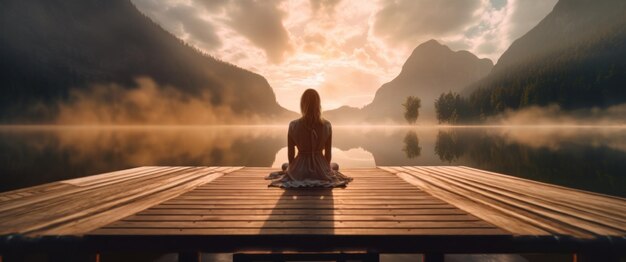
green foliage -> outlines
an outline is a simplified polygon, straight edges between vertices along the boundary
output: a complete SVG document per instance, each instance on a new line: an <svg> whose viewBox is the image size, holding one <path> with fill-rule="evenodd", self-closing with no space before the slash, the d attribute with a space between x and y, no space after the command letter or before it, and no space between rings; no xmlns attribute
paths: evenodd
<svg viewBox="0 0 626 262"><path fill-rule="evenodd" d="M439 123L448 123L453 124L461 122L467 122L471 120L473 113L473 111L468 102L465 98L461 97L458 93L452 92L442 93L439 98L435 100L435 105L436 115Z"/></svg>
<svg viewBox="0 0 626 262"><path fill-rule="evenodd" d="M498 114L508 110L515 110L530 106L545 106L556 103L561 108L567 110L596 107L603 108L626 102L626 60L622 58L626 56L626 28L622 27L597 28L593 36L564 45L560 49L552 51L541 56L530 57L523 61L504 66L495 70L487 77L472 85L469 89L474 91L469 95L468 102L475 117L482 118Z"/></svg>
<svg viewBox="0 0 626 262"><path fill-rule="evenodd" d="M419 116L419 110L421 106L421 99L415 96L408 96L405 101L405 103L401 104L404 106L405 110L404 116L408 123L413 124L417 121L417 119Z"/></svg>

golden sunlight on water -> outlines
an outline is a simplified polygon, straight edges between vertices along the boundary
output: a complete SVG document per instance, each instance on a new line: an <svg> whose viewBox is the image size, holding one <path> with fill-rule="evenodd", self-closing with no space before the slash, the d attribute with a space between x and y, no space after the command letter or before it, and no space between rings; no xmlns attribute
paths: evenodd
<svg viewBox="0 0 626 262"><path fill-rule="evenodd" d="M333 134L333 162L338 162L341 168L358 167L420 165L464 165L556 184L610 194L626 196L626 176L622 173L626 168L626 128L610 127L503 127L499 126L481 127L409 127L335 126ZM111 126L97 127L75 126L66 127L4 126L0 128L0 178L0 191L139 166L172 165L195 166L253 166L278 167L287 160L286 147L286 126Z"/></svg>
<svg viewBox="0 0 626 262"><path fill-rule="evenodd" d="M376 165L374 157L370 152L366 151L362 148L354 148L346 150L345 151L335 147L332 147L332 161L338 164L340 168L347 167L353 167L357 168L362 167L375 167ZM287 155L287 146L278 151L273 162L272 167L276 168L280 168L282 164L288 162Z"/></svg>

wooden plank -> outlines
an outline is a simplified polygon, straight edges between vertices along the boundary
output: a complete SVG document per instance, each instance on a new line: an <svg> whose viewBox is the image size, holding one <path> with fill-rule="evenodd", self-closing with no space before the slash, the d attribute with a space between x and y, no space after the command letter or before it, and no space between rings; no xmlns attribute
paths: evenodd
<svg viewBox="0 0 626 262"><path fill-rule="evenodd" d="M496 179L500 178L501 179L511 179L507 181L518 181L525 182L537 185L541 185L565 191L566 192L580 196L596 198L596 196L598 200L607 201L614 203L621 207L626 207L626 198L603 194L571 188L541 182L508 175L492 172L485 170L477 169L465 166L461 166L458 168L474 171L491 175Z"/></svg>
<svg viewBox="0 0 626 262"><path fill-rule="evenodd" d="M451 204L471 214L497 226L512 233L522 235L549 235L548 232L515 216L512 216L502 212L497 208L484 201L469 199L465 196L463 191L448 191L445 186L441 187L440 183L431 183L405 172L398 172L394 170L390 170L409 183L414 185Z"/></svg>
<svg viewBox="0 0 626 262"><path fill-rule="evenodd" d="M276 194L295 195L318 194L335 194L339 195L344 194L366 194L368 193L389 195L396 194L418 194L425 192L418 188L390 190L370 190L350 189L350 190L342 188L326 189L303 188L299 189L287 189L272 187L264 187L255 189L241 190L223 188L217 189L205 189L200 187L193 191L195 193L216 193L223 194L243 192L269 194L271 193Z"/></svg>
<svg viewBox="0 0 626 262"><path fill-rule="evenodd" d="M265 205L269 204L278 205L326 205L330 204L337 205L384 205L389 204L398 205L421 204L419 205L436 204L446 204L446 202L431 197L418 200L403 200L399 199L387 200L368 200L362 199L352 200L340 198L330 198L306 200L300 199L287 199L279 200L275 199L265 200L259 199L255 200L251 199L240 200L242 199L231 200L217 199L219 200L205 199L181 199L177 198L166 201L162 204L171 205L196 205L200 204L207 205Z"/></svg>
<svg viewBox="0 0 626 262"><path fill-rule="evenodd" d="M557 229L556 233L561 233L587 235L591 232L600 235L608 235L619 236L625 233L621 231L595 223L589 223L574 216L566 214L567 211L558 210L555 206L542 205L536 201L527 201L530 199L517 197L513 194L508 193L481 186L475 183L468 182L468 180L460 180L450 176L449 174L437 170L414 167L409 169L431 172L436 175L438 179L465 189L500 202L502 207L509 208L516 208L524 210L531 217L535 219L536 223L542 223L546 225L551 224L561 225Z"/></svg>
<svg viewBox="0 0 626 262"><path fill-rule="evenodd" d="M519 179L508 179L508 176L503 175L501 176L496 173L489 173L479 172L472 169L460 168L456 168L456 172L463 172L468 175L472 175L472 179L484 181L486 179L500 185L504 184L516 188L521 192L526 192L531 196L540 196L562 204L577 205L587 209L593 209L600 212L609 213L619 216L626 217L623 211L626 207L626 199L619 200L611 196L600 195L590 192L587 194L583 191L571 189L569 190L565 188L532 181L532 182ZM617 212L612 212L616 210Z"/></svg>
<svg viewBox="0 0 626 262"><path fill-rule="evenodd" d="M81 184L85 187L87 186L96 187L104 187L110 185L116 184L120 184L129 181L142 181L148 179L154 179L156 175L150 171L156 171L158 172L165 171L173 167L154 167L156 168L151 168L144 170L140 170L142 171L128 173L122 176L111 178L107 178L100 180L91 181L88 183ZM176 167L179 168L192 168L190 167ZM65 183L64 180L60 182Z"/></svg>
<svg viewBox="0 0 626 262"><path fill-rule="evenodd" d="M141 229L115 228L101 228L89 233L92 235L186 235L207 235L211 236L238 235L257 235L261 234L270 235L274 234L281 235L369 235L367 236L378 235L384 236L393 235L409 235L413 236L420 235L424 236L435 235L469 236L473 235L488 236L507 235L508 233L496 228L466 228L462 229L452 228L437 228L401 229L387 228L383 229L373 228L342 228L323 230L317 228L301 229L251 228L247 229L243 228L215 228L209 229L195 228L191 229L185 228L149 228Z"/></svg>
<svg viewBox="0 0 626 262"><path fill-rule="evenodd" d="M229 174L233 172L235 172L243 168L243 166L229 166L227 167L218 167L216 170L216 172L220 172L225 174Z"/></svg>
<svg viewBox="0 0 626 262"><path fill-rule="evenodd" d="M478 221L478 218L464 214L458 215L402 215L400 216L396 215L382 214L374 215L370 214L362 215L338 215L334 214L326 215L295 215L291 214L287 215L274 214L258 215L244 215L240 214L230 215L225 214L217 215L195 215L186 213L177 215L151 215L139 214L124 218L123 221L290 221L351 221Z"/></svg>
<svg viewBox="0 0 626 262"><path fill-rule="evenodd" d="M67 197L67 201L62 202L58 201L53 204L44 205L48 208L43 212L27 212L22 219L5 221L8 226L2 230L13 232L28 233L38 230L42 230L54 225L68 222L74 219L78 219L93 213L100 212L138 197L144 196L156 190L166 188L169 183L178 181L184 179L195 178L196 174L185 170L180 170L167 176L158 183L149 183L143 182L140 186L125 188L127 187L110 187L109 192L91 191L84 194L93 193L80 198Z"/></svg>
<svg viewBox="0 0 626 262"><path fill-rule="evenodd" d="M436 176L431 175L420 170L413 170L409 168L401 167L396 168L402 170L409 174L420 179L425 180L440 187L447 192L453 192L459 194L472 201L480 203L479 208L489 207L497 210L506 216L515 217L551 233L559 232L561 234L571 234L583 237L591 237L592 235L574 228L563 228L561 224L557 222L540 220L539 216L524 209L514 206L510 206L490 197L474 192L472 188L452 183ZM512 230L520 230L520 224L513 228L505 228ZM456 205L462 209L465 207ZM473 214L479 216L474 212L470 212Z"/></svg>
<svg viewBox="0 0 626 262"><path fill-rule="evenodd" d="M76 194L60 199L54 199L54 202L50 203L51 201L35 204L39 206L39 210L35 209L29 212L28 207L21 208L21 218L11 220L3 219L7 225L6 230L11 230L11 233L20 233L24 234L36 230L40 230L46 227L69 220L73 218L79 218L86 214L93 211L102 210L110 206L110 203L116 203L122 199L125 199L143 191L160 185L159 183L153 183L147 184L144 182L132 187L108 187L109 190L103 192L102 190L81 192L82 194L77 196ZM166 177L163 181L175 180L178 173L174 172ZM178 170L181 172L185 173L185 170ZM9 218L15 215L9 214Z"/></svg>
<svg viewBox="0 0 626 262"><path fill-rule="evenodd" d="M14 218L17 214L31 213L43 209L48 209L51 204L49 201L56 199L63 199L63 197L70 197L74 199L80 199L83 194L92 194L97 191L103 186L99 186L87 187L76 187L78 186L65 187L60 190L51 191L46 193L23 199L20 201L13 201L1 204L0 206L0 221L2 220L3 215ZM153 175L153 179L159 175L165 175L172 170L178 170L181 168L164 168L166 169L152 170L149 174ZM10 213L6 211L13 210L13 211ZM22 210L14 210L20 208Z"/></svg>
<svg viewBox="0 0 626 262"><path fill-rule="evenodd" d="M218 181L221 182L232 182L237 181L238 184L245 183L261 184L272 181L271 180L267 180L261 177L242 177L234 175L226 179ZM383 181L384 182L398 184L402 184L402 180L392 179L371 178L365 177L353 177L353 181L349 184L355 183L356 184L371 184L375 182Z"/></svg>
<svg viewBox="0 0 626 262"><path fill-rule="evenodd" d="M459 167L397 167L354 169L342 171L356 180L344 188L320 189L286 189L267 187L270 181L262 179L275 168L214 167L210 172L207 168L173 168L156 176L146 173L128 172L79 180L72 183L55 183L42 187L16 191L11 195L0 194L0 200L11 202L47 196L57 196L27 205L33 209L14 208L0 214L0 221L4 228L4 219L24 220L24 225L34 227L24 232L32 236L50 235L87 234L91 240L103 235L107 241L145 236L151 239L192 236L206 236L208 240L235 239L240 235L251 245L263 243L265 235L303 238L316 235L331 239L335 236L346 236L357 241L369 238L388 239L391 235L409 241L427 239L432 236L442 240L451 239L518 239L510 235L536 236L544 240L551 235L580 238L614 235L622 237L625 216L623 200L613 198L609 201L593 204L605 198L597 194L573 204L566 188L555 188L548 185L533 184L533 188L514 188L529 184L521 180L509 182L508 178ZM77 188L93 189L71 194L61 193ZM585 197L585 192L574 192L575 197ZM582 220L585 225L570 226ZM51 221L46 226L42 221Z"/></svg>
<svg viewBox="0 0 626 262"><path fill-rule="evenodd" d="M365 187L354 187L349 189L349 191L354 192L376 192L394 190L394 188L392 187L381 187L377 188ZM239 189L240 191L255 190L259 189L259 187L253 187L250 186L246 187L240 187ZM216 189L223 190L223 187L209 186L211 187L206 186L201 189L203 190L207 190ZM412 190L412 188L408 187L403 187L401 188L397 188L397 190ZM283 190L283 189L275 187L271 187L266 190ZM233 187L235 186L234 184ZM262 186L265 187L267 186Z"/></svg>
<svg viewBox="0 0 626 262"><path fill-rule="evenodd" d="M133 214L177 196L194 188L199 185L210 182L222 176L224 173L214 173L205 168L203 176L197 177L189 181L173 185L165 190L157 191L148 197L143 197L137 196L137 199L124 205L105 210L96 214L92 214L85 218L77 220L44 232L38 233L47 235L52 234L83 234Z"/></svg>
<svg viewBox="0 0 626 262"><path fill-rule="evenodd" d="M230 209L226 208L222 209L177 209L155 208L151 208L138 213L138 215L203 215L207 216L216 215L232 216L251 215L267 215L271 214L276 215L361 215L368 216L385 215L385 214L398 216L413 215L452 215L467 214L467 213L451 206L448 208L440 208L430 209L426 208L420 209L340 209L342 210L334 209L258 209L254 208L244 209Z"/></svg>
<svg viewBox="0 0 626 262"><path fill-rule="evenodd" d="M92 207L95 203L99 203L108 199L116 198L120 195L128 194L134 191L128 190L139 188L148 184L154 184L154 180L135 180L124 183L125 186L95 186L91 191L89 187L73 187L70 192L55 192L55 196L47 195L43 201L38 197L38 201L25 205L21 204L19 207L0 213L0 221L4 221L5 227L13 230L21 228L25 225L30 224L34 222L50 220L55 217L61 217L78 210ZM175 176L178 171L174 172L168 172L154 176L157 179Z"/></svg>
<svg viewBox="0 0 626 262"><path fill-rule="evenodd" d="M481 221L339 221L335 220L331 221L321 221L317 220L313 221L256 221L253 220L249 221L155 221L119 221L109 225L104 226L103 228L126 228L130 229L137 228L335 228L391 228L395 229L404 228L462 228L496 228L492 225Z"/></svg>
<svg viewBox="0 0 626 262"><path fill-rule="evenodd" d="M342 200L411 200L416 201L426 199L433 199L433 196L423 195L405 195L397 196L381 195L377 196L363 195L349 196L351 195L338 196L328 195L324 196L312 195L297 196L265 195L243 195L239 194L235 195L200 195L187 193L175 198L178 200L214 200L212 201L221 200L249 200L253 199L260 200L272 200L276 201L295 200L312 200L326 198L332 199L335 197Z"/></svg>
<svg viewBox="0 0 626 262"><path fill-rule="evenodd" d="M24 192L45 193L46 192L73 187L73 186L58 182L50 182L52 183L48 183L40 185L24 188L8 191L2 192L0 193L0 197L13 196L18 196L16 195L22 192ZM13 197L7 197L7 200L13 199Z"/></svg>
<svg viewBox="0 0 626 262"><path fill-rule="evenodd" d="M63 193L67 188L53 190L42 188L55 197L36 202L32 206L36 212L53 208L47 217L51 223L26 231L32 235L65 234L132 234L179 235L212 234L217 235L278 234L389 235L504 235L512 233L523 235L547 235L556 232L577 237L590 237L594 234L611 235L623 235L624 215L622 207L624 201L613 199L599 206L589 206L602 195L573 204L562 198L567 189L556 189L544 194L537 188L526 188L516 191L513 187L522 185L525 181L517 180L508 185L506 178L490 179L491 174L455 167L397 167L345 170L344 174L356 178L348 187L328 189L285 189L266 187L270 181L262 179L276 169L266 168L216 167L211 171L200 168L185 170L173 168L157 176L134 172L120 172L109 175L73 181L75 187L94 188L100 185L96 191L79 191L74 197L78 203L71 203L71 198ZM33 190L23 190L11 195L24 199L41 197ZM15 214L26 217L26 209L14 208ZM95 207L88 207L86 203L95 201ZM0 219L8 218L10 214L0 214ZM8 199L9 195L0 195L1 199ZM585 220L586 225L575 222Z"/></svg>
<svg viewBox="0 0 626 262"><path fill-rule="evenodd" d="M498 199L491 198L491 196L481 194L473 188L457 184L439 177L427 174L423 171L400 168L410 175L426 181L431 184L435 185L448 194L459 194L462 198L470 200L469 202L460 202L456 205L462 209L467 208L462 204L471 204L472 201L480 204L471 207L478 208L471 213L482 218L480 213L485 211L486 207L493 210L490 214L494 216L493 209L502 214L504 219L511 219L512 217L519 220L514 223L508 223L506 227L502 227L505 229L515 233L524 232L526 227L530 225L550 233L555 233L569 235L584 238L594 237L590 232L586 232L577 228L566 227L557 221L547 220L543 220L540 215L535 214L517 206L513 206L503 203ZM526 223L519 223L523 221Z"/></svg>
<svg viewBox="0 0 626 262"><path fill-rule="evenodd" d="M238 199L273 199L277 200L282 199L336 199L340 198L345 199L403 199L407 200L432 199L432 197L425 193L420 191L412 192L405 192L398 194L375 192L368 194L365 192L345 192L341 193L321 192L305 192L301 193L281 192L264 192L243 190L238 194L231 192L220 193L216 192L204 192L194 191L183 195L184 199L229 199L233 200Z"/></svg>
<svg viewBox="0 0 626 262"><path fill-rule="evenodd" d="M225 223L243 228L258 227L298 226L327 227L332 223L338 222L338 226L329 226L334 229L343 227L360 225L366 227L385 226L396 229L402 226L448 227L457 228L461 231L466 227L494 227L449 205L444 202L432 197L388 172L376 170L377 178L383 175L389 178L350 184L346 189L306 189L286 190L266 187L268 180L259 180L260 176L252 175L245 168L220 178L205 186L200 186L194 190L118 222L107 226L112 227L154 226L166 228L188 226L200 229L204 227L221 228L228 227ZM353 220L341 220L341 214L353 214L345 217ZM204 214L213 214L210 220ZM381 183L388 184L381 189ZM174 222L167 219L179 219ZM257 175L268 175L264 172ZM441 214L436 216L426 214ZM198 215L189 216L194 213Z"/></svg>
<svg viewBox="0 0 626 262"><path fill-rule="evenodd" d="M210 204L184 205L162 204L152 208L161 208L170 209L174 208L183 209L232 209L236 208L245 209L253 208L262 209L414 209L425 208L429 209L436 208L455 208L448 204L425 204L421 205L411 204L391 204L369 205L361 205L357 204L351 205L344 205L322 204L314 206L301 205L297 204L288 204L277 206L273 204L269 205L256 205L252 204L248 205L228 205Z"/></svg>
<svg viewBox="0 0 626 262"><path fill-rule="evenodd" d="M398 222L428 222L422 225L430 226L435 223L442 227L451 226L469 226L458 223L448 223L453 221L472 222L488 228L494 227L439 200L412 186L407 185L404 181L386 172L377 172L393 179L352 183L346 189L313 189L285 190L265 187L269 181L263 180L251 180L259 177L238 175L248 170L244 169L216 180L209 185L200 187L188 193L139 213L139 214L108 226L138 226L131 224L121 224L121 222L143 222L150 221L155 224L138 224L143 226L180 227L168 220L176 219L186 221L191 226L201 230L203 225L222 228L226 225L213 222L226 222L244 229L253 226L264 226L263 233L275 226L290 226L290 222L306 226L302 221L310 221L310 225L325 230L331 218L342 223L352 221L365 222L360 226L388 226L393 229L406 225ZM388 183L387 189L380 189L380 183ZM426 207L417 204L433 203ZM214 214L206 218L205 214ZM350 226L344 223L341 227ZM242 183L241 179L249 179ZM271 221L279 222L272 225ZM332 230L338 229L333 225ZM464 231L461 227L458 232ZM353 214L348 216L340 214ZM189 216L194 213L199 215ZM429 214L440 214L434 216Z"/></svg>
<svg viewBox="0 0 626 262"><path fill-rule="evenodd" d="M538 192L530 193L525 189L532 186L527 185L515 185L494 181L494 179L485 179L481 177L474 177L470 180L466 179L465 174L461 174L456 170L450 170L446 169L445 175L453 177L453 179L462 180L477 187L529 203L541 208L569 215L574 217L586 220L588 222L582 221L579 223L595 223L604 225L615 229L622 230L622 235L626 229L626 218L625 214L619 214L620 210L599 209L595 208L602 203L593 202L589 204L583 204L581 200L571 201L573 200L561 197L553 197L550 190L545 190ZM603 234L600 231L595 233Z"/></svg>
<svg viewBox="0 0 626 262"><path fill-rule="evenodd" d="M161 167L144 166L142 167L138 167L110 172L105 173L96 175L87 176L79 178L72 179L61 181L63 183L70 184L76 186L88 186L98 182L110 181L122 177L128 177L129 174L139 174L145 171L152 170L160 168Z"/></svg>
<svg viewBox="0 0 626 262"><path fill-rule="evenodd" d="M231 188L233 189L221 188L211 189L207 189L200 187L193 191L195 192L202 193L236 193L241 192L260 193L291 194L300 194L302 195L310 193L317 194L321 193L334 194L365 194L369 193L376 194L387 194L402 193L409 194L423 192L420 188L413 188L399 189L395 190L391 189L378 190L374 189L356 189L352 188L348 189L337 188L331 189L312 189L307 188L297 189L285 189L273 187L260 188L254 189L246 189L246 190Z"/></svg>

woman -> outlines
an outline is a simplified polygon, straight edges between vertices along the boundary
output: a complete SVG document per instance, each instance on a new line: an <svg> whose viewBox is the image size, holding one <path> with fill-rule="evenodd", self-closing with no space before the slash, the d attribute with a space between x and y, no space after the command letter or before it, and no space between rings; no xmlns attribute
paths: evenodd
<svg viewBox="0 0 626 262"><path fill-rule="evenodd" d="M321 118L321 103L319 94L314 89L307 89L303 94L301 98L301 109L302 117L290 122L288 132L288 164L283 164L283 171L275 172L271 173L266 179L273 179L269 186L274 186L286 188L305 187L330 187L345 186L353 179L338 172L338 165L333 162L331 166L332 130L330 122ZM296 147L299 153L294 157Z"/></svg>

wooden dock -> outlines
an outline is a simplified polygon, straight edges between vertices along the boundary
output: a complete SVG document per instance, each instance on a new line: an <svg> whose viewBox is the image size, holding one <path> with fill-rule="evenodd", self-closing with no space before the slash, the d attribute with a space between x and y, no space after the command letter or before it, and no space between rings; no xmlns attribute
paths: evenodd
<svg viewBox="0 0 626 262"><path fill-rule="evenodd" d="M355 178L347 188L320 189L284 189L267 187L268 181L262 179L273 169L252 167L141 167L0 193L0 254L8 261L17 255L32 252L62 252L66 250L80 250L90 254L124 251L156 251L181 253L181 260L198 252L233 252L237 261L265 254L325 254L336 255L365 254L363 260L374 260L372 254L387 253L424 253L429 261L441 261L444 253L573 253L578 261L590 258L617 261L626 254L626 199L556 186L466 167L440 166L436 167L385 167L342 170L344 174Z"/></svg>

